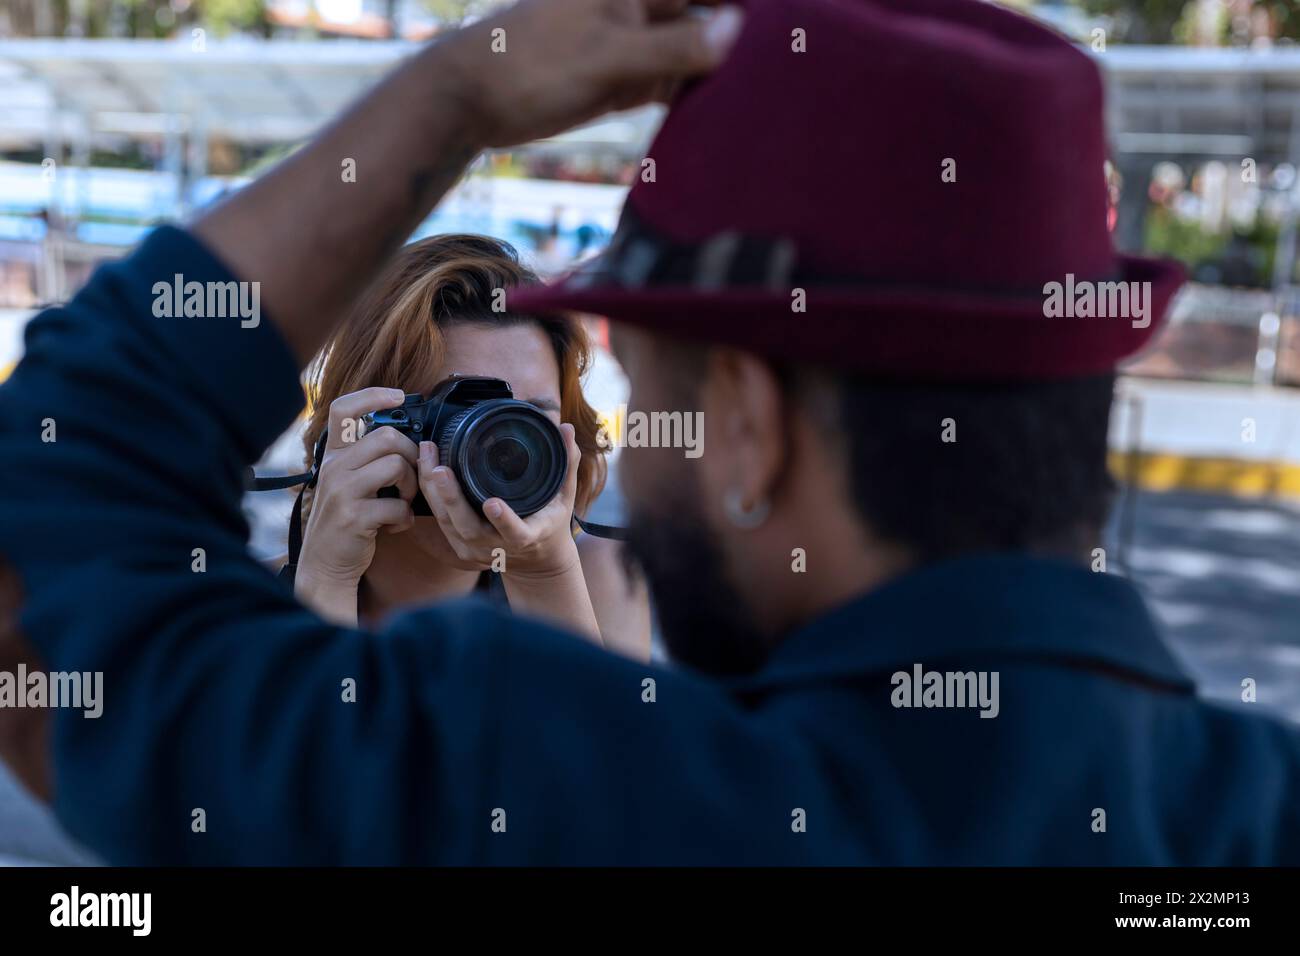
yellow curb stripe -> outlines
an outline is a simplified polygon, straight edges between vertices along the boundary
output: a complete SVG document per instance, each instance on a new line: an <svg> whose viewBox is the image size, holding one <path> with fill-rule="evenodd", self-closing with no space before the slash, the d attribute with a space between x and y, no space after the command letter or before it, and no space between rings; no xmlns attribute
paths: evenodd
<svg viewBox="0 0 1300 956"><path fill-rule="evenodd" d="M613 437L621 434L623 424L622 419L622 408L616 408L613 412L597 410L598 427L603 428L606 435Z"/></svg>
<svg viewBox="0 0 1300 956"><path fill-rule="evenodd" d="M1300 463L1277 461L1248 461L1224 458L1197 458L1168 453L1148 452L1135 454L1113 449L1108 456L1110 469L1119 481L1129 481L1136 468L1136 482L1141 489L1153 491L1190 491L1248 497L1275 495L1300 498ZM599 420L611 436L620 434L622 424L620 410L599 414ZM0 383L13 371L15 363L0 366Z"/></svg>
<svg viewBox="0 0 1300 956"><path fill-rule="evenodd" d="M1111 470L1118 480L1127 481L1136 465L1136 481L1140 488L1152 491L1191 491L1248 497L1275 495L1300 497L1300 463L1280 461L1251 461L1223 458L1198 458L1169 453L1146 452L1134 455L1121 450L1111 450L1108 457ZM597 416L609 435L619 435L623 426L619 409L612 412L601 412Z"/></svg>
<svg viewBox="0 0 1300 956"><path fill-rule="evenodd" d="M1300 497L1300 463L1281 461L1247 461L1238 459L1189 457L1170 453L1145 452L1135 455L1119 450L1112 450L1109 455L1110 468L1118 480L1127 481L1136 475L1136 484L1144 490L1159 491L1181 490L1249 497L1274 495Z"/></svg>

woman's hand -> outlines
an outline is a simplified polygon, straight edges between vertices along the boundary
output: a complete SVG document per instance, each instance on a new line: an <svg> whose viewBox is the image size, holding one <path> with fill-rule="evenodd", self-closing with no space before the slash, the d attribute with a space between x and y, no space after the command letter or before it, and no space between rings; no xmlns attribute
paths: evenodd
<svg viewBox="0 0 1300 956"><path fill-rule="evenodd" d="M408 530L415 520L410 504L417 488L416 474L417 452L414 442L391 427L382 427L360 437L360 418L369 412L400 406L404 396L399 389L369 388L338 397L330 406L327 441L312 502L295 579L295 594L323 615L344 624L357 623L357 587L373 559L378 532L393 533ZM400 498L378 498L380 489L396 485Z"/></svg>
<svg viewBox="0 0 1300 956"><path fill-rule="evenodd" d="M421 442L419 450L419 485L456 557L456 566L468 570L495 570L535 577L545 577L565 573L579 561L571 526L577 483L577 471L581 456L572 424L559 425L568 457L565 480L560 490L542 509L522 519L500 497L484 501L482 518L465 497L451 468L439 464L437 446L431 442ZM494 559L504 557L504 566L498 561L494 569Z"/></svg>
<svg viewBox="0 0 1300 956"><path fill-rule="evenodd" d="M451 469L438 463L437 447L429 441L420 444L418 474L420 487L455 555L457 566L469 570L494 570L502 572L512 611L544 617L600 643L601 639L571 528L580 456L572 424L560 424L569 460L563 487L543 509L523 519L498 497L486 500L481 518L465 497Z"/></svg>

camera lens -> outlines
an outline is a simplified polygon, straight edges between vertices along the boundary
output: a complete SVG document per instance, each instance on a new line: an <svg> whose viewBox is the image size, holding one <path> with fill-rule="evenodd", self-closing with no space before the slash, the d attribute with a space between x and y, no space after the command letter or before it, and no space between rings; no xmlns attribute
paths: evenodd
<svg viewBox="0 0 1300 956"><path fill-rule="evenodd" d="M559 430L553 422L534 406L514 399L494 399L475 404L448 421L440 438L440 458L454 470L468 499L478 508L489 498L500 497L521 517L539 511L554 497L563 483L567 464L567 456Z"/></svg>
<svg viewBox="0 0 1300 956"><path fill-rule="evenodd" d="M514 437L503 437L498 440L487 450L485 458L493 478L503 482L517 482L525 473L529 463L529 455L526 446Z"/></svg>

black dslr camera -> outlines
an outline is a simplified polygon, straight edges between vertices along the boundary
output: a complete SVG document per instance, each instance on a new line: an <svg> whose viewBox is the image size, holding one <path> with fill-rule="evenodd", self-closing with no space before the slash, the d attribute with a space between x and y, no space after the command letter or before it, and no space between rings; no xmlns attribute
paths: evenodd
<svg viewBox="0 0 1300 956"><path fill-rule="evenodd" d="M368 413L362 419L367 431L389 425L415 442L430 441L437 443L440 464L451 468L470 504L480 513L484 502L494 497L502 499L521 517L540 511L561 489L567 470L567 452L558 427L535 406L514 398L509 384L501 379L453 376L440 383L427 398L417 394L407 394L401 407ZM411 505L418 516L432 513L422 493L418 491ZM396 497L396 487L381 489L380 496Z"/></svg>

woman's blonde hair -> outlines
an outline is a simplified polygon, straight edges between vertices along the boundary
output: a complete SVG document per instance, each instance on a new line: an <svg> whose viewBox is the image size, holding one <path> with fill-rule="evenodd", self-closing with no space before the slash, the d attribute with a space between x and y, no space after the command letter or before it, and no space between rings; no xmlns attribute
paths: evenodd
<svg viewBox="0 0 1300 956"><path fill-rule="evenodd" d="M574 426L581 457L577 479L576 510L583 515L602 489L606 478L605 450L597 439L601 421L582 393L581 380L591 363L591 346L581 321L570 317L534 316L492 311L497 290L539 282L537 275L521 263L515 249L508 243L481 235L453 234L426 238L403 247L328 342L309 370L307 388L312 410L303 438L309 468L317 440L328 424L330 402L343 395L371 386L411 390L412 383L431 383L443 365L446 351L443 329L460 322L506 326L532 322L546 334L555 352L560 375L560 418Z"/></svg>

